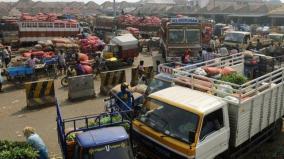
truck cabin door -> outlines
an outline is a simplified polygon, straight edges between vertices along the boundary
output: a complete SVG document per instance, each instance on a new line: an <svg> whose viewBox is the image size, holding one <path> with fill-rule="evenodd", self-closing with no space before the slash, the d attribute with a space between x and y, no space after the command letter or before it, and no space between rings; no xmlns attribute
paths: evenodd
<svg viewBox="0 0 284 159"><path fill-rule="evenodd" d="M219 154L223 152L228 149L229 137L229 130L227 118L229 118L223 113L227 113L227 109L225 108L221 108L211 113L206 115L203 120L201 131L198 144L197 145L196 154L196 158L199 159L210 159L215 157Z"/></svg>

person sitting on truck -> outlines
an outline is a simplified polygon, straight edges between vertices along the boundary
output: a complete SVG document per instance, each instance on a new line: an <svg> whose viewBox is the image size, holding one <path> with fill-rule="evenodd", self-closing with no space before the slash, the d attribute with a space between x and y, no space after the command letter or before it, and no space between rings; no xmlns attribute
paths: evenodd
<svg viewBox="0 0 284 159"><path fill-rule="evenodd" d="M186 49L183 56L183 62L184 64L188 64L190 61L190 55L191 51L188 49Z"/></svg>
<svg viewBox="0 0 284 159"><path fill-rule="evenodd" d="M128 107L132 107L132 102L130 101L132 101L131 97L132 99L132 94L128 89L129 85L128 84L124 82L124 83L121 84L121 90L117 95ZM122 107L123 109L124 105L121 101L120 101L118 101L118 105Z"/></svg>
<svg viewBox="0 0 284 159"><path fill-rule="evenodd" d="M216 44L215 37L212 37L210 41L210 46L213 51L217 50L216 49Z"/></svg>
<svg viewBox="0 0 284 159"><path fill-rule="evenodd" d="M212 48L209 48L205 51L207 52L202 52L202 57L203 61L206 61L211 60L215 58L215 54L213 52Z"/></svg>
<svg viewBox="0 0 284 159"><path fill-rule="evenodd" d="M39 153L39 159L46 159L50 158L48 156L48 152L47 148L45 144L39 135L36 133L34 128L30 127L25 127L23 131L23 133L27 140L27 143L34 147Z"/></svg>

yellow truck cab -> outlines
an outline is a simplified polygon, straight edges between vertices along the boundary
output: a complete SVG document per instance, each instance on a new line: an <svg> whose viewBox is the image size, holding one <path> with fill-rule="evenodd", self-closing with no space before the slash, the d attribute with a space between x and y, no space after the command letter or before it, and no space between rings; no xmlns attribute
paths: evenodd
<svg viewBox="0 0 284 159"><path fill-rule="evenodd" d="M136 144L139 145L139 149L143 150L147 157L158 159L178 159L193 158L206 159L213 158L228 149L230 131L229 124L227 103L223 100L202 92L201 92L184 87L174 86L151 94L146 100L143 106L143 110L138 117L138 118L133 121L133 131L132 136Z"/></svg>

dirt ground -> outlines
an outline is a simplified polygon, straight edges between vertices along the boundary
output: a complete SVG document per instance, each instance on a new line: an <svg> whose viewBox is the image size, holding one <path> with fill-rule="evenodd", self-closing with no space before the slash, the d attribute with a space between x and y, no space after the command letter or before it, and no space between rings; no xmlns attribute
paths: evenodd
<svg viewBox="0 0 284 159"><path fill-rule="evenodd" d="M13 84L9 83L4 83L4 91L6 92L0 94L0 140L11 140L24 141L25 139L22 133L22 129L26 126L31 126L35 128L40 136L41 136L47 145L51 156L55 157L60 157L60 149L58 145L57 135L56 130L56 111L55 107L49 107L41 109L33 110L27 110L26 107L25 93L23 89L16 88ZM67 99L67 95L68 91L60 86L60 78L55 81L56 95L61 105L64 118L72 117L76 116L94 114L102 112L104 109L104 104L103 100L105 97L99 95L100 79L94 80L96 92L98 95L98 97L94 99L77 102L69 102ZM263 145L258 149L247 157L247 159L267 159L272 158L277 151L284 152L284 132L283 132L277 136L273 142L270 142ZM152 65L152 58L148 56L141 56L136 60L135 67L140 59L145 59L145 65ZM127 81L130 82L130 68L127 68Z"/></svg>

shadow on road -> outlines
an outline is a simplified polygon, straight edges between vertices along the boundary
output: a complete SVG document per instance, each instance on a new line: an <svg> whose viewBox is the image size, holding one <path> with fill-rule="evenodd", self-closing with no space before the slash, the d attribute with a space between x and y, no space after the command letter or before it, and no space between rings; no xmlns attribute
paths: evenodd
<svg viewBox="0 0 284 159"><path fill-rule="evenodd" d="M49 107L45 107L38 109L29 109L26 107L25 107L20 110L16 112L12 113L12 116L18 116L27 114L31 113L35 113L38 112L43 109L47 108Z"/></svg>

